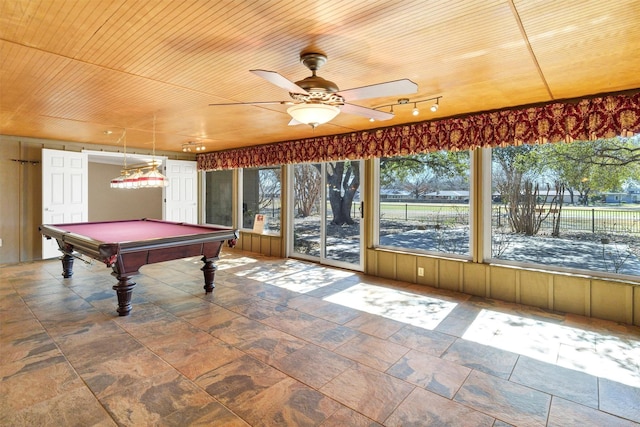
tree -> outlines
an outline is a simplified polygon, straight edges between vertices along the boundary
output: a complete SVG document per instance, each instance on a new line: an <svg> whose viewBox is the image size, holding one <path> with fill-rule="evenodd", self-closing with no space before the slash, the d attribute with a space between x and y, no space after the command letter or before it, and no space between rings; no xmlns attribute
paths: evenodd
<svg viewBox="0 0 640 427"><path fill-rule="evenodd" d="M466 176L468 170L469 160L469 151L452 152L448 151L439 151L437 152L427 153L407 156L382 158L380 161L380 183L381 187L399 187L401 183L406 182L409 177L421 174L429 169L437 178L462 176Z"/></svg>
<svg viewBox="0 0 640 427"><path fill-rule="evenodd" d="M540 147L547 162L547 166L557 179L563 183L571 194L571 202L575 203L573 196L574 191L578 191L580 204L587 205L590 193L595 192L616 191L621 189L624 182L636 176L640 162L640 157L633 159L635 151L629 148L629 141L621 142L618 137L614 139L576 142L568 144L563 143L549 144ZM603 153L610 153L604 157Z"/></svg>
<svg viewBox="0 0 640 427"><path fill-rule="evenodd" d="M493 175L493 184L496 190L500 195L503 203L508 204L515 195L520 194L520 190L522 186L523 180L534 181L536 180L539 163L538 156L535 155L535 146L529 145L523 145L521 146L511 146L496 148L492 150L494 168Z"/></svg>
<svg viewBox="0 0 640 427"><path fill-rule="evenodd" d="M281 171L279 166L275 168L263 168L258 171L259 183L258 181L259 189L259 199L258 201L260 212L264 209L270 206L273 206L275 197L280 197L281 185Z"/></svg>
<svg viewBox="0 0 640 427"><path fill-rule="evenodd" d="M327 163L326 167L328 196L333 216L331 224L338 225L342 225L346 224L351 225L355 223L351 215L352 203L360 184L360 161L341 161Z"/></svg>
<svg viewBox="0 0 640 427"><path fill-rule="evenodd" d="M604 139L599 139L594 141L586 142L588 144L592 144L594 149L594 155L589 161L596 165L605 166L615 165L620 166L632 165L636 168L640 163L640 135L636 135L631 137L619 137ZM581 160L577 157L576 161Z"/></svg>
<svg viewBox="0 0 640 427"><path fill-rule="evenodd" d="M497 170L493 173L494 177L494 185L501 196L502 202L508 214L509 224L514 232L532 236L537 233L542 222L546 217L544 213L544 205L549 195L550 190L548 187L543 199L540 199L539 185L535 183L542 166L537 150L537 146L528 145L497 148L493 150L493 156L494 166ZM538 206L538 200L543 200L542 207Z"/></svg>
<svg viewBox="0 0 640 427"><path fill-rule="evenodd" d="M294 170L295 195L294 199L295 207L297 214L303 217L306 217L314 213L318 206L320 195L321 178L319 165L305 163L301 164L295 165Z"/></svg>
<svg viewBox="0 0 640 427"><path fill-rule="evenodd" d="M436 178L435 174L430 170L424 170L417 174L408 176L406 180L400 186L401 188L406 190L410 192L415 200L425 196L426 194L430 192L433 187L433 183Z"/></svg>
<svg viewBox="0 0 640 427"><path fill-rule="evenodd" d="M326 163L327 196L332 210L333 218L331 223L335 225L354 224L354 220L351 216L351 211L353 200L360 186L359 161L341 161ZM305 217L314 214L319 205L321 194L321 164L301 164L294 167L295 181L295 204L298 215Z"/></svg>

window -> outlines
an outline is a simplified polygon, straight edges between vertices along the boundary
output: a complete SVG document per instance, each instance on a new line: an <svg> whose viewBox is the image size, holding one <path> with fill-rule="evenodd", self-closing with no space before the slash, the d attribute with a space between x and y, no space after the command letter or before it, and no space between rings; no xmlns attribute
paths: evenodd
<svg viewBox="0 0 640 427"><path fill-rule="evenodd" d="M598 140L594 141L505 147L492 149L492 174L491 255L493 259L522 264L539 264L566 269L577 269L627 275L640 275L640 206L637 195L640 184L640 140L636 137Z"/></svg>
<svg viewBox="0 0 640 427"><path fill-rule="evenodd" d="M383 158L379 160L378 211L379 218L378 233L379 246L470 256L470 152L440 152L400 157Z"/></svg>
<svg viewBox="0 0 640 427"><path fill-rule="evenodd" d="M230 227L233 227L233 215L232 211L233 203L233 170L223 170L219 171L206 172L205 179L205 186L206 190L205 201L205 223L212 224Z"/></svg>
<svg viewBox="0 0 640 427"><path fill-rule="evenodd" d="M247 168L242 170L242 228L249 229L253 229L256 215L261 215L264 220L264 232L273 233L279 233L281 225L281 166L275 166L273 167Z"/></svg>

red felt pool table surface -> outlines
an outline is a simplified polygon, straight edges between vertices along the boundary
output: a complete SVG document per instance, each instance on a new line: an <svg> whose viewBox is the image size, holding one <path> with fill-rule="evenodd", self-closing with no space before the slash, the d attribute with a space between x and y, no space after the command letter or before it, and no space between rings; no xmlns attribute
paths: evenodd
<svg viewBox="0 0 640 427"><path fill-rule="evenodd" d="M151 220L133 220L127 221L63 224L55 226L63 230L99 241L107 243L118 243L136 241L143 241L153 239L193 235L215 232L215 228L197 226L197 225L166 222Z"/></svg>

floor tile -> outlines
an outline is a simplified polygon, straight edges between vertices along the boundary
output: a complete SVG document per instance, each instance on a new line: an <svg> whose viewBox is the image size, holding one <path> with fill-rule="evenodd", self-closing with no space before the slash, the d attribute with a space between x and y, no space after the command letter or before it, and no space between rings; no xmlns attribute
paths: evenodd
<svg viewBox="0 0 640 427"><path fill-rule="evenodd" d="M210 371L238 358L245 354L241 350L226 343L204 332L200 332L188 338L184 339L180 342L167 345L162 345L154 350L156 354L188 378L193 379L206 372Z"/></svg>
<svg viewBox="0 0 640 427"><path fill-rule="evenodd" d="M363 366L359 366L347 370L320 389L320 391L335 400L377 422L382 423L409 394L415 387L403 381L376 370Z"/></svg>
<svg viewBox="0 0 640 427"><path fill-rule="evenodd" d="M535 360L521 355L516 364L513 373L510 378L510 381L527 386L540 391L550 394L587 406L598 408L598 379L585 373L565 368L552 364ZM566 386L570 384L570 388Z"/></svg>
<svg viewBox="0 0 640 427"><path fill-rule="evenodd" d="M433 330L456 337L463 337L467 331L471 323L469 320L462 318L451 316L446 316Z"/></svg>
<svg viewBox="0 0 640 427"><path fill-rule="evenodd" d="M640 389L603 378L599 378L599 384L600 410L640 423Z"/></svg>
<svg viewBox="0 0 640 427"><path fill-rule="evenodd" d="M338 354L378 370L385 371L394 364L410 350L400 345L391 343L369 335L361 334L354 337L334 350Z"/></svg>
<svg viewBox="0 0 640 427"><path fill-rule="evenodd" d="M551 404L547 426L552 427L581 426L634 427L638 427L640 424L610 414L557 397L553 397Z"/></svg>
<svg viewBox="0 0 640 427"><path fill-rule="evenodd" d="M347 369L356 364L351 360L315 345L310 344L302 348L281 358L274 361L273 366L279 369L286 374L311 387L318 389Z"/></svg>
<svg viewBox="0 0 640 427"><path fill-rule="evenodd" d="M241 317L241 315L237 313L222 307L216 304L211 304L196 311L191 312L186 315L180 316L181 318L195 327L208 332L212 328L235 318Z"/></svg>
<svg viewBox="0 0 640 427"><path fill-rule="evenodd" d="M211 328L210 333L214 336L227 343L236 347L241 350L266 363L276 360L289 354L305 346L307 342L292 335L256 321L247 318L241 317L215 327Z"/></svg>
<svg viewBox="0 0 640 427"><path fill-rule="evenodd" d="M253 302L237 306L228 307L230 310L255 320L263 320L283 312L288 309L285 306L274 303L270 301L258 300Z"/></svg>
<svg viewBox="0 0 640 427"><path fill-rule="evenodd" d="M204 374L197 378L195 382L217 400L231 408L235 404L247 401L262 391L287 378L287 375L276 369L247 355Z"/></svg>
<svg viewBox="0 0 640 427"><path fill-rule="evenodd" d="M250 424L254 426L310 426L319 425L340 407L336 401L313 389L291 378L287 378L263 390L244 402L230 404L234 411L244 418Z"/></svg>
<svg viewBox="0 0 640 427"><path fill-rule="evenodd" d="M418 327L411 325L405 325L404 327L389 337L389 341L435 356L440 356L455 342L456 338L451 335Z"/></svg>
<svg viewBox="0 0 640 427"><path fill-rule="evenodd" d="M23 334L13 333L10 340L0 345L0 360L4 363L8 363L22 360L28 364L33 364L36 359L46 359L62 355L52 338L47 334L43 328L39 330L25 330Z"/></svg>
<svg viewBox="0 0 640 427"><path fill-rule="evenodd" d="M321 320L314 316L297 310L288 309L263 320L262 322L277 329L294 335L305 328L313 328L318 323L323 323Z"/></svg>
<svg viewBox="0 0 640 427"><path fill-rule="evenodd" d="M386 371L389 374L425 389L433 392L450 399L454 396L471 371L471 369L415 350L411 350L406 354L400 360Z"/></svg>
<svg viewBox="0 0 640 427"><path fill-rule="evenodd" d="M362 313L350 321L345 324L345 326L382 339L386 339L405 326L405 323L367 313Z"/></svg>
<svg viewBox="0 0 640 427"><path fill-rule="evenodd" d="M161 419L157 424L167 427L202 426L246 427L250 425L239 416L235 414L218 402L210 402L200 406L191 406L175 411Z"/></svg>
<svg viewBox="0 0 640 427"><path fill-rule="evenodd" d="M350 328L327 321L322 321L310 326L299 331L299 336L304 337L304 339L326 349L334 350L360 333Z"/></svg>
<svg viewBox="0 0 640 427"><path fill-rule="evenodd" d="M354 427L380 427L382 425L365 416L347 407L341 407L322 423L322 427L347 427L345 426Z"/></svg>
<svg viewBox="0 0 640 427"><path fill-rule="evenodd" d="M88 389L82 388L77 388L66 393L58 395L49 399L27 407L19 411L8 411L0 410L0 425L16 427L26 427L51 425L56 426L80 426L113 427L118 425Z"/></svg>
<svg viewBox="0 0 640 427"><path fill-rule="evenodd" d="M84 368L80 373L84 381L92 392L99 398L104 396L118 393L121 390L133 386L141 381L155 376L169 373L174 371L170 364L163 360L156 354L145 348L139 348L139 349L123 355L109 359L99 364L93 364Z"/></svg>
<svg viewBox="0 0 640 427"><path fill-rule="evenodd" d="M472 409L466 406L417 387L398 407L385 421L384 426L389 427L454 426L477 427L490 427L494 425L494 418Z"/></svg>
<svg viewBox="0 0 640 427"><path fill-rule="evenodd" d="M518 357L516 354L492 347L472 342L462 339L457 339L446 351L442 356L446 360L456 363L493 375L500 378L508 378L511 374Z"/></svg>
<svg viewBox="0 0 640 427"><path fill-rule="evenodd" d="M518 426L545 426L547 418L551 399L550 395L477 371L473 371L455 396L453 400L496 418Z"/></svg>
<svg viewBox="0 0 640 427"><path fill-rule="evenodd" d="M117 422L122 425L149 425L158 424L161 419L177 411L190 407L200 407L214 401L211 397L201 389L181 375L172 371L138 381L130 387L122 388L100 398L101 402Z"/></svg>
<svg viewBox="0 0 640 427"><path fill-rule="evenodd" d="M7 413L24 409L29 406L63 395L79 388L83 388L83 381L63 357L55 357L49 360L45 360L37 366L22 366L22 369L4 369L13 371L10 375L1 377L0 385L0 413ZM15 361L13 365L20 363Z"/></svg>
<svg viewBox="0 0 640 427"><path fill-rule="evenodd" d="M288 301L287 306L311 315L340 324L343 324L357 317L363 313L360 311L322 300L322 299L305 295L301 295Z"/></svg>

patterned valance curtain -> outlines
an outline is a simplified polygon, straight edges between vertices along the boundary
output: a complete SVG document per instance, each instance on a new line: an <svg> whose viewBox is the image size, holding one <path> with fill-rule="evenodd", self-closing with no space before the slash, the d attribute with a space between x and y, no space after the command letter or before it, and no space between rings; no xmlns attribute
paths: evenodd
<svg viewBox="0 0 640 427"><path fill-rule="evenodd" d="M640 93L609 95L570 101L550 103L545 105L481 113L461 117L419 122L345 134L310 138L197 155L198 169L204 171L310 162L317 162L417 154L441 150L470 150L475 148L553 142L566 142L631 135L640 132Z"/></svg>

